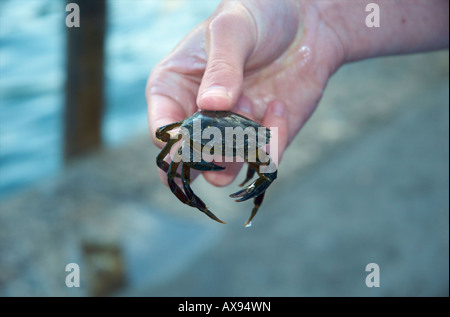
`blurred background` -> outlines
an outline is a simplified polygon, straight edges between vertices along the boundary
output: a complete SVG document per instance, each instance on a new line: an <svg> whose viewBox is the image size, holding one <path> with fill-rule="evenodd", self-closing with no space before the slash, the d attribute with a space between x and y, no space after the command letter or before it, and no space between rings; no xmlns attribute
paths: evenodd
<svg viewBox="0 0 450 317"><path fill-rule="evenodd" d="M237 187L244 175L227 188L214 188L199 178L193 185L195 191L227 225L215 223L195 209L182 205L159 180L155 163L158 150L152 143L148 134L144 91L147 78L155 64L167 55L188 32L211 14L219 2L215 0L143 1L108 0L105 4L103 63L79 67L98 71L105 86L87 86L88 95L103 90L97 97L102 106L98 140L79 152L67 151L70 132L81 130L80 135L89 129L76 123L87 121L75 97L85 82L79 80L66 56L77 56L78 43L86 39L66 28L66 2L47 0L0 0L0 296L390 296L449 296L449 51L374 59L345 66L332 78L316 113L293 142L283 158L278 178L267 193L264 203L250 228L243 228L252 208L251 202L238 204L228 197ZM377 263L380 268L380 287L370 289L365 283L368 263ZM66 266L75 262L80 268L80 287L66 287Z"/></svg>

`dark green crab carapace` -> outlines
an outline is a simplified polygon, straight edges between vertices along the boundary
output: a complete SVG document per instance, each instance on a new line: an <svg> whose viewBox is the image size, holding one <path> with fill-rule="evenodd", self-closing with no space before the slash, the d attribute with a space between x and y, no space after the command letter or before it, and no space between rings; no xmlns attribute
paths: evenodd
<svg viewBox="0 0 450 317"><path fill-rule="evenodd" d="M263 200L266 190L277 177L277 172L276 168L269 172L261 172L259 167L273 164L269 156L261 147L269 143L270 135L270 130L263 127L258 123L238 114L228 111L208 111L202 110L183 120L158 128L156 132L156 139L166 143L156 159L157 166L167 174L168 184L171 190L180 201L187 205L197 208L216 221L224 223L211 212L205 204L192 190L190 183L190 170L209 171L218 171L225 168L210 161L206 161L200 153L207 152L212 155L231 156L240 156L249 164L245 180L240 186L244 186L257 172L259 177L248 186L229 196L239 202L254 198L254 206L250 217L245 225L247 226L256 214ZM167 163L164 159L170 152L173 146L180 143L176 151L177 159ZM212 140L207 128L212 128L223 137ZM248 131L245 135L239 138L234 134L227 138L229 131ZM181 178L182 188L175 181L176 177ZM176 172L181 164L181 173ZM169 133L175 129L180 129L175 133ZM196 154L199 159L194 160Z"/></svg>

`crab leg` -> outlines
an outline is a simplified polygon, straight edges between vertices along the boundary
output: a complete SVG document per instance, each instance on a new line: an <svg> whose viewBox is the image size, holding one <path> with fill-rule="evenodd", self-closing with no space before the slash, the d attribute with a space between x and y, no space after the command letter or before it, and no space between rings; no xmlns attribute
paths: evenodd
<svg viewBox="0 0 450 317"><path fill-rule="evenodd" d="M217 217L207 208L205 204L199 197L195 195L190 186L190 167L187 163L182 163L182 179L185 193L189 202L189 205L197 208L208 216L212 219L221 223L225 224L226 223L222 221Z"/></svg>
<svg viewBox="0 0 450 317"><path fill-rule="evenodd" d="M239 185L241 187L245 185L250 179L252 179L255 173L257 167L252 166L252 164L250 163L248 163L248 167L246 177L244 181Z"/></svg>
<svg viewBox="0 0 450 317"><path fill-rule="evenodd" d="M235 202L241 202L262 194L270 185L277 176L276 172L268 174L263 174L256 180L245 188L241 190L230 195L229 196L233 198L237 198L242 197Z"/></svg>
<svg viewBox="0 0 450 317"><path fill-rule="evenodd" d="M174 144L176 144L182 137L182 135L178 135L177 138L171 139L170 139L158 155L156 159L157 166L167 173L169 169L169 165L168 163L164 161L164 159L170 151ZM180 174L176 174L177 177L180 177Z"/></svg>
<svg viewBox="0 0 450 317"><path fill-rule="evenodd" d="M161 127L157 129L155 133L156 139L161 141L164 142L168 142L170 138L170 134L167 132L179 126L184 122L182 121L177 121L179 122L172 123Z"/></svg>
<svg viewBox="0 0 450 317"><path fill-rule="evenodd" d="M245 226L247 226L252 220L256 214L259 208L262 203L265 193L264 191L263 193L258 196L255 197L254 202L254 207L252 210L251 216L250 217L244 225Z"/></svg>
<svg viewBox="0 0 450 317"><path fill-rule="evenodd" d="M277 177L277 170L271 173L261 173L258 167L264 165L268 166L274 162L270 162L263 163L257 159L255 163L250 163L255 165L254 169L255 169L259 176L259 178L245 188L241 190L230 195L230 197L235 198L241 198L235 201L239 202L244 201L257 196L263 193Z"/></svg>
<svg viewBox="0 0 450 317"><path fill-rule="evenodd" d="M188 199L184 193L179 186L175 183L174 179L177 173L176 173L178 166L181 162L179 160L175 160L170 163L167 174L168 178L168 183L169 187L171 190L180 201L188 205L190 205L190 203Z"/></svg>

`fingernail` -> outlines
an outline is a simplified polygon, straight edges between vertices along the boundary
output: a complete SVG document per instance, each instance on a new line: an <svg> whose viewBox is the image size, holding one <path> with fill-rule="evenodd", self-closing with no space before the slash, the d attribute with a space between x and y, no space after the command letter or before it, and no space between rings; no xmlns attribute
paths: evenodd
<svg viewBox="0 0 450 317"><path fill-rule="evenodd" d="M246 97L242 96L241 97L238 102L238 110L245 113L251 114L252 112L252 104L250 100Z"/></svg>
<svg viewBox="0 0 450 317"><path fill-rule="evenodd" d="M274 101L272 105L272 111L274 115L282 117L283 116L285 116L286 112L286 108L283 102L279 101Z"/></svg>
<svg viewBox="0 0 450 317"><path fill-rule="evenodd" d="M224 87L220 86L211 86L204 90L202 94L202 97L210 96L219 97L230 98L230 94L228 92Z"/></svg>

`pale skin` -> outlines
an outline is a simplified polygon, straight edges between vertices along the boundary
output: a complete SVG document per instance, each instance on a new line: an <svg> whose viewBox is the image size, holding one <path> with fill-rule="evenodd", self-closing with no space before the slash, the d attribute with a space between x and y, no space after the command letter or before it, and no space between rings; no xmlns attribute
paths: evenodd
<svg viewBox="0 0 450 317"><path fill-rule="evenodd" d="M222 2L211 16L188 34L170 54L154 68L149 78L146 90L150 133L155 144L160 148L165 144L155 139L155 132L158 127L187 118L199 109L210 110L232 110L256 121L267 127L278 127L278 143L279 163L286 148L315 110L330 77L338 68L347 63L372 57L428 51L448 48L449 28L449 0L340 0L264 0L229 1ZM206 180L216 186L225 186L233 181L241 168L241 164L219 163L228 167L223 171L202 173ZM364 21L369 13L364 10L369 2L376 2L380 8L380 28L367 28ZM161 179L165 182L167 177L160 171Z"/></svg>

